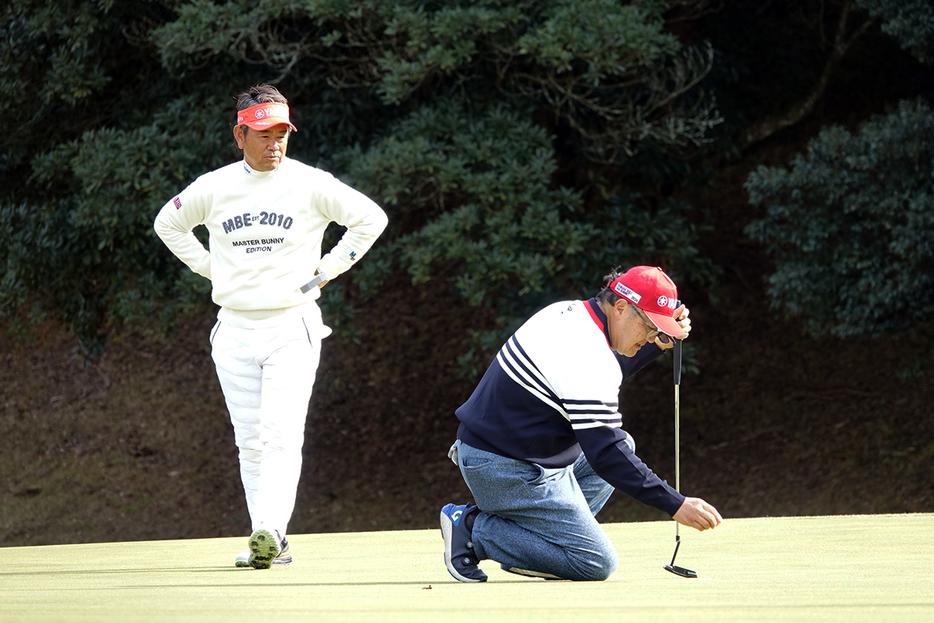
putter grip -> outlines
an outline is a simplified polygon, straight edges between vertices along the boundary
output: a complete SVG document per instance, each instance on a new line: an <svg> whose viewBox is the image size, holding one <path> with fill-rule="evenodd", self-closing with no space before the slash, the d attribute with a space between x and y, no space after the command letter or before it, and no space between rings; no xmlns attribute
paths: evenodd
<svg viewBox="0 0 934 623"><path fill-rule="evenodd" d="M674 369L674 385L680 385L681 377L682 349L682 340L676 338L674 341L673 361Z"/></svg>

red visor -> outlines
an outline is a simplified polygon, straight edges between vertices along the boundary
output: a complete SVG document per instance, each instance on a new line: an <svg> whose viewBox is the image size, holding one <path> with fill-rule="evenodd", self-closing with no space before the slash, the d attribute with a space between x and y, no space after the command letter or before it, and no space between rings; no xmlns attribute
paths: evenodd
<svg viewBox="0 0 934 623"><path fill-rule="evenodd" d="M237 125L245 125L256 130L264 130L276 125L283 124L288 125L292 130L297 132L297 128L289 121L289 108L286 104L271 102L273 103L263 103L238 111Z"/></svg>

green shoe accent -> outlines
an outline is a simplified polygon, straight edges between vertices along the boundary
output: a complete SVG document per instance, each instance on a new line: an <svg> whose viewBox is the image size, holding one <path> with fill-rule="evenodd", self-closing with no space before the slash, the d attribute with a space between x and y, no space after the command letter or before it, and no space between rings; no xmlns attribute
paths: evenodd
<svg viewBox="0 0 934 623"><path fill-rule="evenodd" d="M249 560L249 565L256 569L266 569L270 568L274 560L280 554L280 548L279 541L276 535L269 531L264 529L257 529L251 535L249 539L249 547L251 554Z"/></svg>

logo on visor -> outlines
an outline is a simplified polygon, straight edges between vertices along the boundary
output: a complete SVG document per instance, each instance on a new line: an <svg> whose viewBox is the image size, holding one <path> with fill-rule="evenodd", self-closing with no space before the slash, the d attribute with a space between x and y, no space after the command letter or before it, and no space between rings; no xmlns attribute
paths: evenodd
<svg viewBox="0 0 934 623"><path fill-rule="evenodd" d="M257 109L254 113L254 115L257 119L261 119L265 117L266 112L262 109Z"/></svg>

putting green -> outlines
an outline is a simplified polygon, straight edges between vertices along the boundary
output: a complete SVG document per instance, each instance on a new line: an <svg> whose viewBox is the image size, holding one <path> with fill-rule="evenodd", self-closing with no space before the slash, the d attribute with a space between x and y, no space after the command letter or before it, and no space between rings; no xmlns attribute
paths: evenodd
<svg viewBox="0 0 934 623"><path fill-rule="evenodd" d="M502 572L492 560L481 563L491 580L485 584L459 584L448 575L442 560L439 530L360 533L289 535L295 561L291 566L263 571L233 568L233 557L245 547L246 538L0 548L0 622L231 622L258 615L275 622L384 621L504 622L631 621L679 621L698 618L709 621L934 621L934 576L930 571L934 540L934 514L728 519L717 530L701 533L682 528L682 545L675 564L697 570L698 579L684 579L664 571L674 547L674 523L662 522L605 525L620 554L620 567L607 582L577 583L526 579Z"/></svg>

